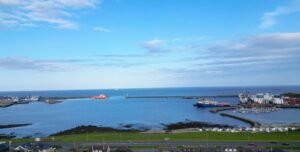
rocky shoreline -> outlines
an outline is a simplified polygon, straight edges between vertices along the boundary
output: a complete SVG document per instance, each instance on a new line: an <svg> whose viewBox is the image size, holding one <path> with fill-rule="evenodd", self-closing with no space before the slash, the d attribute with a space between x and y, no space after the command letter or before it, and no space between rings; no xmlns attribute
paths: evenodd
<svg viewBox="0 0 300 152"><path fill-rule="evenodd" d="M90 96L66 96L56 97L38 96L37 95L38 99L33 101L34 100L24 100L28 97L17 96L19 97L2 96L0 96L0 108L5 108L16 105L21 104L28 104L32 102L44 102L50 104L55 104L60 103L66 100L76 99L80 99L91 98ZM14 101L13 98L18 98L18 101Z"/></svg>
<svg viewBox="0 0 300 152"><path fill-rule="evenodd" d="M50 135L51 136L69 135L73 134L90 133L96 133L113 132L140 132L145 131L147 130L137 129L130 128L126 129L122 129L109 127L99 126L90 125L84 126L85 125L81 126L80 126L66 130Z"/></svg>
<svg viewBox="0 0 300 152"><path fill-rule="evenodd" d="M186 120L188 121L174 123L168 124L161 124L166 127L165 128L164 130L168 131L180 129L197 128L233 128L234 126L227 125L221 124L217 124L205 122L193 121Z"/></svg>
<svg viewBox="0 0 300 152"><path fill-rule="evenodd" d="M237 127L239 130L239 127L222 124L217 124L206 122L193 121L189 120L184 120L186 121L176 122L178 123L161 124L163 128L160 130L152 130L144 126L140 126L136 124L123 124L119 126L119 128L108 127L102 126L88 125L84 125L69 129L65 130L49 135L48 137L54 136L71 135L76 134L97 133L126 133L124 132L131 133L174 133L195 132L199 132L199 129L205 131L210 131L217 128L219 131L220 129L225 131L229 129L233 129L237 130ZM0 134L0 139L2 139L21 138L15 136L14 133L10 133L12 134ZM0 127L5 128L9 128L27 126L32 124L17 124L15 125L0 125ZM268 127L286 127L288 126L281 124L283 125L271 125ZM289 127L299 128L299 124L292 124L294 125L289 125Z"/></svg>
<svg viewBox="0 0 300 152"><path fill-rule="evenodd" d="M52 136L69 135L73 134L92 133L96 133L115 132L143 132L145 133L150 132L154 132L152 130L145 127L134 128L133 126L135 126L132 124L127 124L122 126L122 128L118 128L99 126L90 125L84 126L80 126L66 130L53 134L49 135ZM168 132L176 130L186 129L195 128L233 128L234 126L220 124L216 124L204 122L191 121L187 120L188 121L174 123L166 124L160 124L164 127L163 128L160 132ZM155 132L157 132L158 131L154 131Z"/></svg>

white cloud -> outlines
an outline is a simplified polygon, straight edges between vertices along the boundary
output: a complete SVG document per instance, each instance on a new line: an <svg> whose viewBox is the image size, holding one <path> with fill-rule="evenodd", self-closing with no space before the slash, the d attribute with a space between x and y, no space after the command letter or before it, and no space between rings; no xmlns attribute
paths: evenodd
<svg viewBox="0 0 300 152"><path fill-rule="evenodd" d="M52 72L59 71L57 72L66 71L72 71L84 68L85 69L91 68L94 69L105 68L109 67L120 68L126 68L145 65L148 64L147 62L128 60L131 56L123 55L118 55L119 58L114 58L117 56L113 55L108 55L106 56L100 56L96 58L74 59L36 59L28 57L10 56L12 57L0 57L0 69L15 70L26 70L46 72Z"/></svg>
<svg viewBox="0 0 300 152"><path fill-rule="evenodd" d="M159 53L168 51L164 48L163 49L164 41L160 39L155 39L151 40L145 41L141 43L141 46L147 50L148 50L149 53Z"/></svg>
<svg viewBox="0 0 300 152"><path fill-rule="evenodd" d="M142 44L145 46L151 48L159 47L163 45L163 40L159 39L152 39L154 40L144 41Z"/></svg>
<svg viewBox="0 0 300 152"><path fill-rule="evenodd" d="M176 45L174 42L183 41L188 41L185 39L180 39L176 38L175 41L174 40L174 39L169 40L155 39L150 40L142 42L140 45L145 49L151 54L163 53L172 52L177 52L190 50L195 46L189 45L181 45L176 43ZM187 40L190 41L194 41L194 39L192 40Z"/></svg>
<svg viewBox="0 0 300 152"><path fill-rule="evenodd" d="M45 71L63 71L68 70L72 67L68 64L70 61L64 61L46 60L35 60L30 58L22 57L7 57L5 58L0 58L0 68L2 68L12 70L26 70Z"/></svg>
<svg viewBox="0 0 300 152"><path fill-rule="evenodd" d="M96 27L94 27L93 30L99 32L109 32L113 31L110 29L98 26Z"/></svg>
<svg viewBox="0 0 300 152"><path fill-rule="evenodd" d="M15 5L19 5L22 4L22 1L18 0L0 0L0 5L13 5L11 6Z"/></svg>
<svg viewBox="0 0 300 152"><path fill-rule="evenodd" d="M192 41L190 42L195 41L201 41L205 39L205 37L204 36L200 37L196 37L184 38L175 38L168 40L165 41L174 42L183 42Z"/></svg>
<svg viewBox="0 0 300 152"><path fill-rule="evenodd" d="M0 0L0 6L3 10L0 14L0 26L5 27L20 27L29 25L33 25L37 26L39 25L48 24L59 28L70 29L74 29L79 28L77 24L71 20L74 15L76 11L87 8L92 8L101 1L97 0L46 0L48 1L42 0L22 0L24 1L16 0Z"/></svg>
<svg viewBox="0 0 300 152"><path fill-rule="evenodd" d="M236 76L243 75L247 79L249 74L254 75L267 75L271 77L284 73L299 72L300 60L300 32L295 32L293 33L279 33L261 34L249 36L238 39L221 42L213 43L209 46L200 48L193 56L182 58L174 61L174 64L181 63L176 67L168 67L162 68L163 71L167 71L173 75L177 76L190 77L188 76L200 77L204 75L209 75Z"/></svg>
<svg viewBox="0 0 300 152"><path fill-rule="evenodd" d="M300 59L300 32L294 33L277 33L257 35L244 38L231 42L226 42L222 44L214 44L207 48L203 50L199 51L198 57L186 59L186 61L191 62L198 68L203 69L225 70L227 71L234 70L241 71L244 69L251 69L255 68L258 69L266 67L271 67L273 70L281 66L285 66L287 69L292 67L296 64L300 64L299 57ZM249 67L247 68L240 68L242 67Z"/></svg>
<svg viewBox="0 0 300 152"><path fill-rule="evenodd" d="M269 12L265 12L261 18L261 22L259 26L261 28L269 28L273 26L278 23L278 21L277 17L278 17L282 15L292 14L293 13L300 12L300 0L294 0L290 5L286 6L280 6L278 7L274 10Z"/></svg>
<svg viewBox="0 0 300 152"><path fill-rule="evenodd" d="M66 6L75 7L75 8L90 7L95 7L95 5L100 1L94 0L59 0L60 3Z"/></svg>

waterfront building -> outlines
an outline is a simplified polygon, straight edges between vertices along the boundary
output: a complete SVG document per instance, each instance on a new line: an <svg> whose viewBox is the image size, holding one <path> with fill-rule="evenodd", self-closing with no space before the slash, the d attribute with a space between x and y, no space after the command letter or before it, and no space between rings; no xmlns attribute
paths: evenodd
<svg viewBox="0 0 300 152"><path fill-rule="evenodd" d="M247 101L258 104L275 104L279 105L284 103L284 101L282 97L278 95L274 95L269 93L258 93L258 94L247 96ZM246 100L240 97L241 99L239 100L244 101Z"/></svg>

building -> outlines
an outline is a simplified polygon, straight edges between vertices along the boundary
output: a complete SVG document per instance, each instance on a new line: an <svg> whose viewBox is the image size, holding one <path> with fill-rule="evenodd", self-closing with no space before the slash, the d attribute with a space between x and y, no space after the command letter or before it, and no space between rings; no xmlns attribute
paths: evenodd
<svg viewBox="0 0 300 152"><path fill-rule="evenodd" d="M280 96L267 93L259 93L255 95L251 95L249 98L249 100L253 102L253 103L260 104L283 104L283 100L281 96L280 98Z"/></svg>
<svg viewBox="0 0 300 152"><path fill-rule="evenodd" d="M7 143L5 142L0 142L0 152L8 152L9 151L9 147Z"/></svg>
<svg viewBox="0 0 300 152"><path fill-rule="evenodd" d="M90 148L90 152L110 152L110 147L108 145L96 146L92 145Z"/></svg>
<svg viewBox="0 0 300 152"><path fill-rule="evenodd" d="M13 149L14 152L55 152L56 150L56 148L50 144L46 143L25 143L27 144L23 144L18 146Z"/></svg>

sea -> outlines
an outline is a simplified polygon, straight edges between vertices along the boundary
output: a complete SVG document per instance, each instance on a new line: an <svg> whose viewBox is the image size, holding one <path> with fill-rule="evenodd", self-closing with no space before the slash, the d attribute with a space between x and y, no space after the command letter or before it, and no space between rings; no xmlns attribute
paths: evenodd
<svg viewBox="0 0 300 152"><path fill-rule="evenodd" d="M60 96L93 96L101 94L105 94L110 97L106 100L96 100L88 98L82 99L69 99L57 104L49 104L42 102L34 102L27 104L14 105L6 108L0 108L0 125L30 123L33 125L21 127L4 129L0 129L0 134L10 134L18 137L35 136L46 136L82 125L91 125L118 128L123 128L129 125L137 129L141 129L160 130L164 129L166 124L190 121L197 121L216 124L224 124L239 127L249 127L249 124L230 118L221 116L218 114L209 112L210 108L197 108L193 106L197 101L197 99L163 98L126 98L126 96L209 96L236 95L243 92L256 93L266 93L279 94L289 92L300 92L300 86L262 86L258 87L204 87L182 88L157 88L135 89L110 89L88 90L72 90L50 91L28 91L6 92L0 92L0 96L51 96L55 97ZM285 109L270 113L250 114L236 114L250 119L266 124L300 124L300 109ZM235 104L239 103L238 97L222 98L212 98L212 100ZM230 114L234 111L228 111Z"/></svg>

